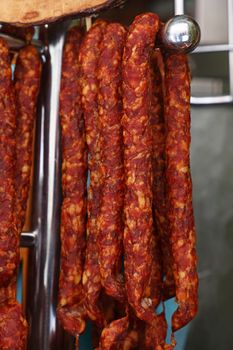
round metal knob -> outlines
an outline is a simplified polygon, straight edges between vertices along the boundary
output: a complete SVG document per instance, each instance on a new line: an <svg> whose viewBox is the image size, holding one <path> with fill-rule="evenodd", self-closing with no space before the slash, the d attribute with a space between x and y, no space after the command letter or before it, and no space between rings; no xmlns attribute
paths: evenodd
<svg viewBox="0 0 233 350"><path fill-rule="evenodd" d="M200 28L198 24L192 17L185 15L177 15L168 21L164 26L162 34L162 38L163 42L167 49L180 51L183 52L188 52L193 51L198 44L200 40Z"/></svg>

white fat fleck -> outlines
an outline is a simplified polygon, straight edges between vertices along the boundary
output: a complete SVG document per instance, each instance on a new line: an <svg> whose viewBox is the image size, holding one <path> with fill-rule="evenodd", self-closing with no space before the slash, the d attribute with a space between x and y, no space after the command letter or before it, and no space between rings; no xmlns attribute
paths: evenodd
<svg viewBox="0 0 233 350"><path fill-rule="evenodd" d="M149 298L143 298L141 302L141 306L145 309L146 309L152 306L152 300Z"/></svg>

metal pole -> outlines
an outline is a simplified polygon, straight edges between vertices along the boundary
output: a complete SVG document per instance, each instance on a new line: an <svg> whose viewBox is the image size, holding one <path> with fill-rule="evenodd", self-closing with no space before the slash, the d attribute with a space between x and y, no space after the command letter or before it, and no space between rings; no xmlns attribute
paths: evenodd
<svg viewBox="0 0 233 350"><path fill-rule="evenodd" d="M174 9L175 15L179 15L184 14L184 0L174 0L174 7L175 7Z"/></svg>
<svg viewBox="0 0 233 350"><path fill-rule="evenodd" d="M62 60L62 52L67 23L52 24L47 28L48 40L48 48L44 65L41 89L40 105L38 118L37 131L35 166L35 176L33 192L34 199L33 204L33 221L32 219L33 231L37 230L36 245L30 249L29 253L27 295L27 315L30 326L28 345L28 350L55 350L74 349L74 340L66 336L62 330L56 317L57 290L58 290L60 243L59 239L60 219L61 193L61 168L60 145L59 120L59 95Z"/></svg>

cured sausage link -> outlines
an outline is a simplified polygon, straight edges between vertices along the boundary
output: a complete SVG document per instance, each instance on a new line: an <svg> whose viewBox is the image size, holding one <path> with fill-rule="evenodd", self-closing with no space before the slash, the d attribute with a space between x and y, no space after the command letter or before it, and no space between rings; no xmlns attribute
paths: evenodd
<svg viewBox="0 0 233 350"><path fill-rule="evenodd" d="M172 318L172 325L173 331L178 330L192 320L197 311L198 294L198 278L196 269L197 261L195 245L196 241L194 220L192 202L192 184L190 172L190 161L189 157L190 149L190 74L186 55L181 54L173 54L165 57L165 86L166 90L165 109L166 133L166 175L168 199L168 216L171 233L171 240L172 252L174 263L174 274L176 289L176 300L178 304L178 308L175 312Z"/></svg>
<svg viewBox="0 0 233 350"><path fill-rule="evenodd" d="M150 57L154 44L156 34L159 28L160 21L157 15L148 13L136 17L129 29L126 42L123 59L123 99L124 115L122 120L124 143L124 157L126 190L125 197L125 225L124 236L125 266L126 287L128 300L139 318L153 324L156 318L153 302L151 298L151 289L147 287L151 284L153 259L152 241L153 237L152 198L152 137L150 125L150 82Z"/></svg>
<svg viewBox="0 0 233 350"><path fill-rule="evenodd" d="M5 350L25 350L25 346L27 338L27 321L23 318L22 313L21 305L14 301L9 301L3 304L0 304L0 348Z"/></svg>
<svg viewBox="0 0 233 350"><path fill-rule="evenodd" d="M61 217L61 267L59 285L58 316L65 330L76 336L85 330L85 312L83 302L83 297L82 276L85 256L86 238L86 193L87 171L87 155L83 114L81 103L81 95L79 83L80 77L80 68L78 58L79 51L83 33L79 27L73 27L67 34L63 52L62 73L60 97L60 108L62 139L62 183L63 199Z"/></svg>
<svg viewBox="0 0 233 350"><path fill-rule="evenodd" d="M155 305L158 305L161 301L164 293L163 282L164 274L166 277L164 262L162 240L166 241L163 236L168 233L162 229L166 228L167 219L166 214L165 182L164 178L165 174L165 135L163 115L163 80L162 82L163 66L162 57L159 49L155 49L151 55L150 80L151 85L150 90L151 105L150 106L150 125L152 132L152 161L153 179L152 183L153 197L153 206L154 226L152 244L154 255L153 254L152 273L151 284L147 287L151 289L151 297ZM167 329L164 311L161 315L161 320L163 327L159 333L158 329L152 325L146 324L144 334L144 347L148 350L161 349L157 347L164 343ZM163 226L160 226L160 221Z"/></svg>
<svg viewBox="0 0 233 350"><path fill-rule="evenodd" d="M16 275L19 262L19 236L17 230L14 212L15 190L15 167L16 145L15 140L16 114L14 88L12 81L12 76L9 52L8 46L4 40L0 38L0 136L0 216L0 250L1 254L0 263L0 296L1 300L0 309L0 349L11 349L20 350L24 349L27 335L27 324L22 315L21 305L17 303L15 299L16 291Z"/></svg>
<svg viewBox="0 0 233 350"><path fill-rule="evenodd" d="M14 214L14 204L15 192L14 183L15 155L16 145L15 141L16 113L15 105L14 90L11 78L11 69L8 46L1 38L0 41L0 136L0 177L1 181L0 188L0 261L0 286L7 286L11 279L15 275L19 260L19 242Z"/></svg>
<svg viewBox="0 0 233 350"><path fill-rule="evenodd" d="M123 139L121 123L122 113L122 101L121 88L122 84L121 67L126 31L123 26L117 23L108 24L101 43L100 54L98 64L98 72L99 92L98 96L99 110L100 145L101 172L103 179L102 194L100 212L98 221L99 239L99 262L102 286L105 288L106 293L121 302L125 302L125 290L123 281L123 277L120 273L123 245L123 221L124 187L123 147ZM127 316L114 321L107 325L102 332L100 340L100 350L122 349L123 340L126 336L128 331L128 317Z"/></svg>
<svg viewBox="0 0 233 350"><path fill-rule="evenodd" d="M128 333L129 320L128 315L120 319L116 320L115 320L105 327L101 335L100 341L100 345L99 350L118 350L123 349L123 344Z"/></svg>
<svg viewBox="0 0 233 350"><path fill-rule="evenodd" d="M99 122L101 133L100 139L101 143L101 169L103 180L100 214L98 221L99 238L98 242L99 246L99 260L101 279L102 284L107 294L122 302L125 300L125 294L123 281L123 277L118 270L122 256L123 240L123 215L124 193L123 141L122 129L121 125L122 111L121 84L122 84L121 69L121 64L126 31L123 26L117 23L112 23L107 26L101 45L98 67L99 93Z"/></svg>
<svg viewBox="0 0 233 350"><path fill-rule="evenodd" d="M126 41L123 60L123 97L124 115L122 120L124 140L124 156L126 188L125 203L125 223L124 238L125 260L125 270L127 294L129 302L136 312L139 318L145 313L142 303L146 286L150 285L150 272L153 260L153 255L151 247L153 222L152 221L152 166L151 162L152 148L152 139L149 126L149 101L147 96L149 95L149 68L150 56L153 46L155 36L159 26L159 21L156 15L148 15L137 16L132 25L130 26Z"/></svg>
<svg viewBox="0 0 233 350"><path fill-rule="evenodd" d="M15 209L17 214L17 224L18 232L21 233L25 221L26 213L26 209L30 184L32 161L32 149L33 131L36 114L37 99L40 87L41 69L41 62L40 57L35 47L29 45L22 49L21 49L17 58L14 79L16 99L17 116L16 125L16 171L15 175L16 197Z"/></svg>
<svg viewBox="0 0 233 350"><path fill-rule="evenodd" d="M0 243L1 257L0 261L1 273L1 290L0 288L1 302L5 303L10 299L14 300L15 296L15 280L16 271L19 261L19 243L17 234L15 218L13 214L14 208L15 189L14 186L15 148L16 144L15 142L16 112L14 94L14 90L12 82L12 76L9 53L8 47L4 40L0 39L0 126L1 130L0 145L0 167L1 181L0 204L0 217L1 221L0 234Z"/></svg>
<svg viewBox="0 0 233 350"><path fill-rule="evenodd" d="M164 66L162 54L158 48L153 53L151 62L152 74L152 85L151 108L151 124L153 139L153 207L156 226L156 232L158 236L158 245L160 245L163 277L165 280L162 289L163 299L165 300L175 296L175 289L173 271L173 264L170 241L170 232L167 214L166 199L166 189L165 166L165 142L166 138L165 131L164 108ZM160 262L156 262L157 269Z"/></svg>
<svg viewBox="0 0 233 350"><path fill-rule="evenodd" d="M88 167L90 174L90 184L88 190L88 212L87 235L87 242L86 257L83 278L83 283L85 294L85 303L88 315L90 319L96 321L101 328L104 323L104 316L99 301L100 294L102 287L98 261L99 257L97 245L98 239L98 232L97 223L100 211L100 206L102 185L102 181L100 167L100 132L98 122L99 118L98 107L98 90L97 69L98 59L100 52L100 46L107 24L105 21L96 21L86 35L81 46L79 57L80 61L81 69L82 107L83 105L87 144L89 153L88 158Z"/></svg>

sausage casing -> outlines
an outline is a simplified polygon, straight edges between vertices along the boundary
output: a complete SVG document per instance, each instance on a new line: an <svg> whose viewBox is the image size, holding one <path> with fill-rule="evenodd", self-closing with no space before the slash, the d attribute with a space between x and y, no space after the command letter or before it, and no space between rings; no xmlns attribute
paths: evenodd
<svg viewBox="0 0 233 350"><path fill-rule="evenodd" d="M121 73L121 64L126 31L123 26L117 23L112 23L107 26L101 45L101 50L98 65L99 96L98 100L99 104L99 118L101 147L100 154L101 169L103 180L100 213L98 221L99 239L98 238L99 252L99 260L101 279L102 284L105 289L106 293L122 302L125 298L123 277L118 270L122 258L123 238L123 215L124 193L123 143L122 126L121 128L122 109L121 86L122 82Z"/></svg>
<svg viewBox="0 0 233 350"><path fill-rule="evenodd" d="M16 349L20 350L24 349L27 335L27 323L22 314L21 305L16 302L16 280L17 268L19 264L19 250L20 238L17 230L15 208L15 173L16 141L15 133L16 125L16 113L14 87L13 85L10 59L8 46L3 39L0 39L0 136L0 224L0 282L0 297L1 301L0 308L0 349Z"/></svg>
<svg viewBox="0 0 233 350"><path fill-rule="evenodd" d="M165 57L165 87L166 91L165 108L166 136L166 175L168 199L168 216L171 233L170 238L174 263L174 275L176 290L176 300L178 304L178 308L175 312L172 318L172 322L173 332L187 324L195 315L197 311L198 295L198 279L196 267L197 263L196 249L195 246L196 240L192 201L192 184L190 170L190 161L189 157L190 149L190 74L186 55L182 54L172 54Z"/></svg>
<svg viewBox="0 0 233 350"><path fill-rule="evenodd" d="M82 277L84 265L86 242L86 193L87 171L87 155L83 114L81 103L81 96L79 83L80 75L80 70L78 56L83 33L79 27L73 27L67 34L63 54L62 73L60 97L60 109L62 136L62 183L63 199L61 217L61 266L59 287L58 316L64 328L70 333L76 336L85 330L85 310L83 302L84 295L82 284Z"/></svg>
<svg viewBox="0 0 233 350"><path fill-rule="evenodd" d="M153 142L153 155L152 159L153 175L153 206L156 230L156 233L158 237L157 242L160 247L162 267L163 279L164 280L162 289L163 299L167 299L175 295L175 291L173 271L173 263L171 249L169 224L167 215L166 186L165 163L165 144L166 138L165 131L164 108L164 66L162 54L159 49L155 49L151 58L152 79L151 112L151 123ZM160 263L156 262L157 269Z"/></svg>
<svg viewBox="0 0 233 350"><path fill-rule="evenodd" d="M8 47L4 40L0 39L0 136L0 176L1 180L0 189L0 250L0 286L7 286L11 279L15 275L19 260L19 241L16 227L16 223L14 213L14 208L15 188L14 186L15 176L14 172L15 168L16 144L15 140L16 114L14 90L12 82L12 75Z"/></svg>
<svg viewBox="0 0 233 350"><path fill-rule="evenodd" d="M21 305L13 301L9 301L3 304L0 304L0 348L5 349L24 350L27 338L27 321L23 318L22 313Z"/></svg>
<svg viewBox="0 0 233 350"><path fill-rule="evenodd" d="M39 54L35 47L29 45L20 50L17 58L14 79L17 112L16 129L16 170L15 175L16 197L15 209L17 213L17 226L20 234L24 225L26 213L26 208L30 184L32 161L32 149L33 131L36 114L37 99L39 94L41 73L41 62Z"/></svg>
<svg viewBox="0 0 233 350"><path fill-rule="evenodd" d="M88 190L88 211L87 234L87 244L85 264L83 276L83 283L85 294L85 304L89 318L95 321L102 327L104 323L103 311L99 301L100 293L102 288L99 267L99 257L97 245L98 239L98 229L97 224L100 211L101 192L102 180L100 166L100 132L98 122L99 117L98 106L98 84L97 75L98 59L100 52L100 46L107 24L105 21L96 21L89 31L86 34L80 49L79 57L81 68L81 81L82 103L84 114L86 136L88 151L88 169L90 173L90 184Z"/></svg>
<svg viewBox="0 0 233 350"><path fill-rule="evenodd" d="M133 308L139 318L151 323L155 322L156 316L154 310L154 306L151 297L147 292L147 288L150 284L152 275L153 253L152 245L153 233L152 200L152 136L150 126L150 113L149 109L150 105L149 97L150 87L150 57L154 44L156 34L159 28L160 21L157 15L148 13L136 17L133 23L129 28L124 51L123 62L123 102L124 114L122 119L124 143L125 189L125 219L124 240L126 289L129 303Z"/></svg>

